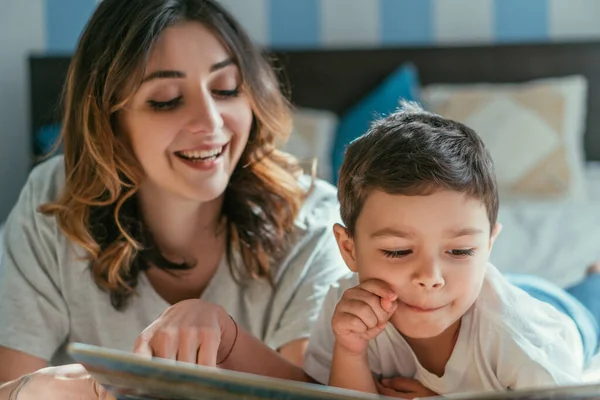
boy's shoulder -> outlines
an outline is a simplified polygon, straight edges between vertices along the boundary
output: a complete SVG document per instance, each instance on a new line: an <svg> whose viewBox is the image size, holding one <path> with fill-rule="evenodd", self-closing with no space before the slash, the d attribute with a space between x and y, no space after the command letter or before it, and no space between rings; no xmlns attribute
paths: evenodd
<svg viewBox="0 0 600 400"><path fill-rule="evenodd" d="M574 363L578 363L583 354L581 337L573 320L550 304L533 297L504 276L493 266L493 265L489 264L482 289L474 307L474 316L477 321L477 329L483 345L491 352L502 348L507 349L514 353L520 353L523 360L536 359L538 354L545 354L549 356L557 352L557 340L559 340L566 351L570 353ZM563 358L567 354L555 354L558 358ZM519 354L515 354L515 360L519 359Z"/></svg>
<svg viewBox="0 0 600 400"><path fill-rule="evenodd" d="M548 282L538 277L525 275L503 275L493 264L488 264L484 281L481 291L476 301L475 306L481 317L490 323L511 326L516 324L519 329L523 323L529 327L543 321L542 326L547 326L548 322L553 321L562 325L567 321L573 321L550 304L552 300L561 296L562 290ZM536 297L527 292L536 293ZM540 300L535 297L543 298L545 301Z"/></svg>
<svg viewBox="0 0 600 400"><path fill-rule="evenodd" d="M331 285L330 289L329 296L332 297L332 301L335 300L336 302L340 300L346 290L347 290L360 284L358 274L350 271L346 273L333 284Z"/></svg>

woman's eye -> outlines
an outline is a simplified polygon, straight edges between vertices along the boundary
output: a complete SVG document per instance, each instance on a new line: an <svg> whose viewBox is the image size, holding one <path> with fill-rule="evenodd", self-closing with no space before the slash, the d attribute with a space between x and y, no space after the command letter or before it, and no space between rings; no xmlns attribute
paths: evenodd
<svg viewBox="0 0 600 400"><path fill-rule="evenodd" d="M238 96L240 91L239 86L232 90L213 90L213 93L216 97L221 98L227 98L236 97Z"/></svg>
<svg viewBox="0 0 600 400"><path fill-rule="evenodd" d="M458 258L465 258L471 256L473 256L475 252L474 249L454 249L447 252L451 255Z"/></svg>
<svg viewBox="0 0 600 400"><path fill-rule="evenodd" d="M177 97L167 101L161 102L160 101L148 100L148 103L154 111L166 111L171 110L175 108L180 105L182 98L183 100L183 96L179 96Z"/></svg>
<svg viewBox="0 0 600 400"><path fill-rule="evenodd" d="M396 250L392 251L386 250L381 250L383 254L386 258L398 258L406 256L412 253L412 250Z"/></svg>

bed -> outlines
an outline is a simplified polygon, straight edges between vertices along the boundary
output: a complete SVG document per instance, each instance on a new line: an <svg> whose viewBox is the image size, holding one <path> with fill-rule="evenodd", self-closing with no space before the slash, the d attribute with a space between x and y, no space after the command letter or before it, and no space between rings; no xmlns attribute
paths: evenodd
<svg viewBox="0 0 600 400"><path fill-rule="evenodd" d="M573 146L581 153L581 186L586 192L585 198L551 198L513 199L502 204L499 217L504 229L493 250L492 261L500 270L510 272L525 272L540 275L562 286L568 286L579 280L590 263L600 260L600 113L595 111L600 109L600 42L559 43L482 46L326 50L320 51L280 51L270 54L278 68L281 80L290 91L291 100L298 110L310 110L327 116L329 123L326 129L332 129L332 118L341 118L403 64L409 63L417 69L421 87L437 84L467 85L479 83L498 84L520 84L536 80L570 76L584 77L587 85L583 106L585 114L581 116L581 132ZM32 155L39 156L43 149L36 135L55 131L59 122L58 101L61 85L64 80L69 57L37 56L30 57L31 103ZM314 152L323 152L321 147L331 143L330 134L321 130L315 138ZM600 358L587 376L591 379L600 379Z"/></svg>

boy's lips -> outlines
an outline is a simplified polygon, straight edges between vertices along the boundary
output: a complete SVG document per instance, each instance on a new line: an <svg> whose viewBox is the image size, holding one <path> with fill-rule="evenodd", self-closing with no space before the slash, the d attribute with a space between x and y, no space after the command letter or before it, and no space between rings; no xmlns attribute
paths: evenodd
<svg viewBox="0 0 600 400"><path fill-rule="evenodd" d="M397 299L400 304L413 311L423 313L433 312L441 309L445 307L446 307L447 303L441 306L423 305L416 305Z"/></svg>

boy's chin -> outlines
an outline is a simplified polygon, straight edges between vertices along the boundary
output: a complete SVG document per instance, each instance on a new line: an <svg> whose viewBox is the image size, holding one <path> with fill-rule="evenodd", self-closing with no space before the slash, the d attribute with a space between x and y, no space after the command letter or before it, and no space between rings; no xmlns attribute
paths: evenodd
<svg viewBox="0 0 600 400"><path fill-rule="evenodd" d="M396 324L394 321L391 321L393 325L400 334L407 338L418 340L427 339L431 339L437 337L445 332L453 324L440 324L439 322L430 324L425 324L422 322L418 324L412 324L405 320L405 323ZM398 319L402 318L402 316L397 316Z"/></svg>

